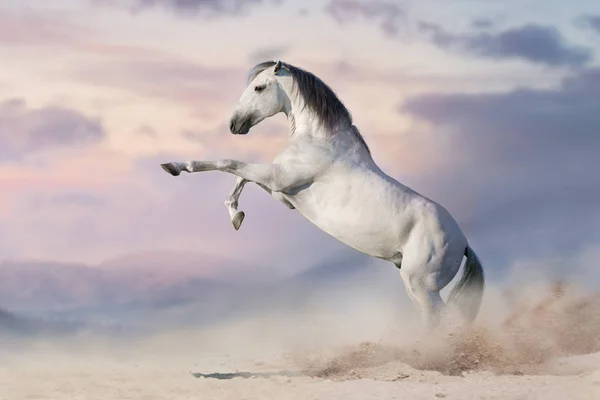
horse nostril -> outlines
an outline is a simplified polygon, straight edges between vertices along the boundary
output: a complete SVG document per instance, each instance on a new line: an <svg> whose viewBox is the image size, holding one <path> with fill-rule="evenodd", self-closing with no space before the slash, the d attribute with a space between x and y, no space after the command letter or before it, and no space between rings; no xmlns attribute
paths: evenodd
<svg viewBox="0 0 600 400"><path fill-rule="evenodd" d="M231 132L233 133L234 132L236 123L235 124L235 119L231 119L229 127Z"/></svg>

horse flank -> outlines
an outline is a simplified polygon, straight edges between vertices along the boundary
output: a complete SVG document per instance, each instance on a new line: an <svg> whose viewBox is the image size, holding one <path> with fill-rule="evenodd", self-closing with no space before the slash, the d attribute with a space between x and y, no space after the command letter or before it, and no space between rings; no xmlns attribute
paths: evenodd
<svg viewBox="0 0 600 400"><path fill-rule="evenodd" d="M333 135L339 131L339 127L349 129L351 133L364 147L370 156L370 150L364 139L355 125L354 127L351 113L340 100L332 89L318 77L307 71L287 63L282 63L284 69L292 75L295 87L300 95L303 99L307 108L316 116L329 135ZM268 68L273 67L277 61L265 61L254 66L249 73L247 82L249 83L259 74Z"/></svg>

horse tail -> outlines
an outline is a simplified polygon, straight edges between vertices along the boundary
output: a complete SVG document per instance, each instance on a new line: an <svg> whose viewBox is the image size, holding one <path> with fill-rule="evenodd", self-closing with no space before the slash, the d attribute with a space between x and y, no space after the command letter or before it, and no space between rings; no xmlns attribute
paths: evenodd
<svg viewBox="0 0 600 400"><path fill-rule="evenodd" d="M451 292L448 298L448 304L455 304L460 311L470 324L474 321L479 311L485 285L485 278L482 265L474 251L467 245L464 253L466 260L463 275Z"/></svg>

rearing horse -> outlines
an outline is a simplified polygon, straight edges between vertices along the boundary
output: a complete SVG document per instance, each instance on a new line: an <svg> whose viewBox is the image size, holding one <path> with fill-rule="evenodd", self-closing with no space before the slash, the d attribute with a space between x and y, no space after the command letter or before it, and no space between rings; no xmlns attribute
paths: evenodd
<svg viewBox="0 0 600 400"><path fill-rule="evenodd" d="M475 319L480 307L485 281L482 266L456 221L444 207L396 181L380 169L371 156L369 149L352 120L351 114L328 85L312 73L280 61L268 61L255 66L249 74L248 85L237 103L230 121L230 132L237 135L247 134L254 125L281 112L287 116L291 133L290 142L271 164L249 163L234 160L171 162L160 166L174 177L184 172L223 171L240 177L226 203L235 229L239 228L244 216L242 211L237 210L238 199L246 182L254 182L288 207L295 210L322 230L345 244L374 257L392 262L399 270L409 296L422 311L427 327L436 326L445 304L440 295L440 290L450 283L458 272L464 256L466 261L463 275L450 294L448 303L455 303L469 323Z"/></svg>

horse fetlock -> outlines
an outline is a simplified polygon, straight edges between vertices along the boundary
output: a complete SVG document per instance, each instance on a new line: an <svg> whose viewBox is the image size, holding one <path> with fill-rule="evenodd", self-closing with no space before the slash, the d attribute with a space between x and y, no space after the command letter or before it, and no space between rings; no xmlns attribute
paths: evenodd
<svg viewBox="0 0 600 400"><path fill-rule="evenodd" d="M236 200L231 200L229 199L224 201L225 206L229 209L237 209L238 205L238 201Z"/></svg>

